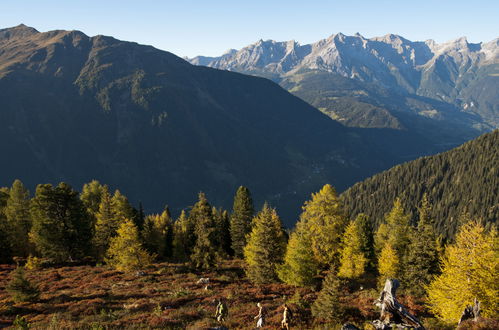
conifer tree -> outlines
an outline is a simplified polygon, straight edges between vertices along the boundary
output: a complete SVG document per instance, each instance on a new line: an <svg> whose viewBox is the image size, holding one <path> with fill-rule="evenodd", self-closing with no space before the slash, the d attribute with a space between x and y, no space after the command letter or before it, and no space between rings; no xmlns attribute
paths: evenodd
<svg viewBox="0 0 499 330"><path fill-rule="evenodd" d="M104 190L108 190L108 187L106 185L102 185L99 181L93 179L90 183L86 183L83 187L80 196L80 198L87 209L87 211L95 220L95 216L99 210L99 208L101 201L102 194L104 193Z"/></svg>
<svg viewBox="0 0 499 330"><path fill-rule="evenodd" d="M91 232L91 221L85 207L81 201L78 192L74 191L67 183L61 183L54 188L51 184L41 184L37 186L35 196L32 201L31 206L31 216L33 223L30 234L30 238L42 256L52 259L57 262L71 261L82 257L86 255L90 248Z"/></svg>
<svg viewBox="0 0 499 330"><path fill-rule="evenodd" d="M408 247L408 251L403 261L402 274L401 276L406 287L406 291L414 295L423 296L425 292L424 290L438 271L439 257L439 249L437 245L437 237L429 215L431 211L431 205L425 193L419 209L419 218L418 227L412 231L410 243Z"/></svg>
<svg viewBox="0 0 499 330"><path fill-rule="evenodd" d="M143 268L151 263L153 258L142 246L139 237L138 229L132 221L126 218L120 225L117 231L117 236L111 238L111 242L107 252L105 262L120 271L131 271Z"/></svg>
<svg viewBox="0 0 499 330"><path fill-rule="evenodd" d="M337 323L342 321L342 317L344 313L343 307L340 302L340 297L339 293L341 289L341 282L337 276L336 271L333 266L328 272L323 282L321 291L312 306L312 314L314 318L325 320Z"/></svg>
<svg viewBox="0 0 499 330"><path fill-rule="evenodd" d="M195 224L196 243L195 244L190 258L193 266L199 269L209 269L215 266L219 258L219 250L217 244L217 236L215 219L213 218L212 208L208 202L205 194L201 192L198 196L198 202L193 207L189 215L190 220Z"/></svg>
<svg viewBox="0 0 499 330"><path fill-rule="evenodd" d="M12 256L9 234L10 230L8 222L4 212L8 197L9 197L9 189L3 186L0 190L0 263L10 263Z"/></svg>
<svg viewBox="0 0 499 330"><path fill-rule="evenodd" d="M313 286L316 282L316 277L320 269L319 264L312 250L312 242L311 233L307 228L305 223L300 221L296 225L295 229L291 234L287 246L283 264L278 267L278 274L280 279L287 284L298 286Z"/></svg>
<svg viewBox="0 0 499 330"><path fill-rule="evenodd" d="M447 247L445 254L441 262L441 274L432 281L427 290L430 310L442 320L453 323L457 323L465 307L473 304L475 297L481 304L481 315L485 317L497 318L499 309L499 282L496 277L499 272L499 242L496 227L492 228L490 232L486 232L484 226L477 221L470 221L461 227L456 237L455 243Z"/></svg>
<svg viewBox="0 0 499 330"><path fill-rule="evenodd" d="M363 244L358 223L353 220L347 227L343 236L342 243L343 248L341 252L340 263L338 274L339 277L351 279L359 278L360 276L364 274L368 260L365 255L363 249Z"/></svg>
<svg viewBox="0 0 499 330"><path fill-rule="evenodd" d="M170 250L172 245L168 246L168 235L172 233L168 232L172 230L171 220L169 212L166 210L159 214L150 215L145 218L142 234L142 238L145 246L148 251L157 255L160 259L164 260L167 256L171 254Z"/></svg>
<svg viewBox="0 0 499 330"><path fill-rule="evenodd" d="M231 246L235 257L242 258L245 245L246 245L246 236L251 232L251 221L254 215L254 210L252 198L249 189L241 185L238 189L234 198L233 209L230 220L230 224Z"/></svg>
<svg viewBox="0 0 499 330"><path fill-rule="evenodd" d="M347 224L348 220L335 190L331 185L326 184L319 192L312 194L312 199L307 201L303 207L303 212L300 217L300 221L306 222L308 229L312 235L312 248L315 257L322 266L325 267L338 262L339 256L341 249L341 238Z"/></svg>
<svg viewBox="0 0 499 330"><path fill-rule="evenodd" d="M244 249L244 254L246 265L246 273L249 279L253 282L259 284L274 282L278 279L276 267L282 263L286 244L281 221L275 209L270 208L266 203L262 209L252 221L253 227L248 237L247 244Z"/></svg>
<svg viewBox="0 0 499 330"><path fill-rule="evenodd" d="M230 219L229 215L227 211L222 209L216 209L214 206L212 211L215 221L216 226L217 242L221 255L225 256L229 256L233 254L231 246L230 223Z"/></svg>
<svg viewBox="0 0 499 330"><path fill-rule="evenodd" d="M6 289L11 295L14 302L29 302L34 301L38 299L40 293L38 288L26 278L24 267L17 267L11 274L11 280L7 283Z"/></svg>
<svg viewBox="0 0 499 330"><path fill-rule="evenodd" d="M126 196L125 196L118 190L116 190L112 198L113 211L114 211L117 216L118 220L130 219L134 219L135 213L133 208L129 202Z"/></svg>
<svg viewBox="0 0 499 330"><path fill-rule="evenodd" d="M11 246L11 250L14 255L23 257L27 257L31 252L28 234L31 228L30 203L29 193L20 180L16 179L13 183L9 193L4 212L8 222L8 228L10 228L9 239Z"/></svg>
<svg viewBox="0 0 499 330"><path fill-rule="evenodd" d="M179 262L183 262L188 260L191 253L192 248L195 242L195 236L193 223L189 219L185 211L186 210L182 210L179 218L175 221L173 229L174 229L173 246L173 259Z"/></svg>
<svg viewBox="0 0 499 330"><path fill-rule="evenodd" d="M378 284L383 285L387 278L391 278L393 279L397 277L399 273L399 269L400 263L396 250L392 247L390 243L386 243L380 253L378 261L378 271L379 273Z"/></svg>
<svg viewBox="0 0 499 330"><path fill-rule="evenodd" d="M125 220L119 216L116 211L116 208L113 202L113 199L108 190L107 186L103 186L98 212L95 215L96 222L95 227L95 232L93 240L94 249L95 249L98 260L103 260L105 254L109 247L110 239L115 236L120 224Z"/></svg>
<svg viewBox="0 0 499 330"><path fill-rule="evenodd" d="M361 250L368 261L367 267L373 269L375 264L374 239L373 224L365 214L361 213L356 217L355 221L357 225L359 231L361 247Z"/></svg>

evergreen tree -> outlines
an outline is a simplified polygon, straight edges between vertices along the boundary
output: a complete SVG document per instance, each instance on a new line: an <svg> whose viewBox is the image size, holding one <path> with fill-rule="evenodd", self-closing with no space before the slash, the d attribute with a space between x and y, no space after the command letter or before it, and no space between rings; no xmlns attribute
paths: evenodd
<svg viewBox="0 0 499 330"><path fill-rule="evenodd" d="M431 205L426 194L423 197L422 204L419 210L419 221L417 229L412 230L411 241L408 247L408 251L403 261L402 274L402 278L409 293L420 296L424 296L425 289L432 279L438 273L439 256L436 233L432 225L433 221L429 217Z"/></svg>
<svg viewBox="0 0 499 330"><path fill-rule="evenodd" d="M355 221L357 224L358 229L360 238L361 250L368 261L367 267L373 269L375 265L374 239L373 226L372 222L369 219L365 214L361 213L356 217Z"/></svg>
<svg viewBox="0 0 499 330"><path fill-rule="evenodd" d="M195 244L195 239L194 226L189 220L188 216L183 209L178 219L175 221L173 229L174 229L173 246L173 257L175 261L183 262L188 260L193 246L193 241Z"/></svg>
<svg viewBox="0 0 499 330"><path fill-rule="evenodd" d="M91 234L90 219L85 207L76 192L67 183L60 183L57 187L47 184L41 184L37 186L35 196L32 201L31 206L31 216L33 223L30 235L31 240L43 257L52 258L55 262L60 262L77 259L86 255L90 247Z"/></svg>
<svg viewBox="0 0 499 330"><path fill-rule="evenodd" d="M145 216L143 208L142 202L139 202L139 206L138 210L136 210L134 217L134 222L138 228L140 232L143 228L145 220Z"/></svg>
<svg viewBox="0 0 499 330"><path fill-rule="evenodd" d="M288 242L284 259L284 264L278 267L278 274L280 279L287 284L298 286L313 286L316 282L316 277L320 269L319 264L312 250L312 240L311 233L308 229L305 223L301 221L297 223L295 230L291 234Z"/></svg>
<svg viewBox="0 0 499 330"><path fill-rule="evenodd" d="M142 238L145 246L148 251L157 255L160 259L164 260L167 256L171 254L170 250L172 246L167 246L168 242L167 241L169 233L172 229L170 215L167 209L160 214L150 215L145 218L144 224L142 232Z"/></svg>
<svg viewBox="0 0 499 330"><path fill-rule="evenodd" d="M273 282L278 279L276 267L282 263L286 244L281 221L277 214L276 210L271 208L266 203L262 209L252 221L253 227L248 237L247 245L244 249L244 255L246 263L246 274L251 281L258 284Z"/></svg>
<svg viewBox="0 0 499 330"><path fill-rule="evenodd" d="M340 263L338 274L339 277L351 279L359 278L360 276L364 274L368 260L365 255L362 249L364 244L363 244L358 222L352 221L347 227L343 236L342 243L343 248L341 252Z"/></svg>
<svg viewBox="0 0 499 330"><path fill-rule="evenodd" d="M189 214L190 221L195 223L196 242L190 257L193 266L199 269L209 269L215 266L219 257L219 251L217 243L217 239L216 224L213 216L212 209L206 198L205 194L201 192L198 196L199 198L197 203L193 207Z"/></svg>
<svg viewBox="0 0 499 330"><path fill-rule="evenodd" d="M231 246L230 223L230 218L228 213L226 210L218 209L214 207L212 211L215 220L217 237L217 242L221 255L228 256L233 254Z"/></svg>
<svg viewBox="0 0 499 330"><path fill-rule="evenodd" d="M87 209L87 211L94 219L94 225L95 223L95 217L98 211L99 211L99 207L101 202L101 197L105 190L107 191L108 189L107 185L103 185L98 181L93 179L90 183L86 183L83 187L80 196L80 198Z"/></svg>
<svg viewBox="0 0 499 330"><path fill-rule="evenodd" d="M111 242L107 252L105 262L120 271L131 271L143 268L151 263L153 259L142 246L140 242L138 230L134 223L130 219L125 219L120 225L117 231L117 236L111 238Z"/></svg>
<svg viewBox="0 0 499 330"><path fill-rule="evenodd" d="M314 318L333 322L337 323L341 322L344 312L343 308L340 302L340 297L339 293L341 288L341 282L336 275L336 270L332 267L328 272L323 282L322 288L317 298L312 306L312 314Z"/></svg>
<svg viewBox="0 0 499 330"><path fill-rule="evenodd" d="M379 273L378 284L381 285L389 278L394 279L398 277L399 271L400 261L395 249L391 245L390 243L386 243L380 253L378 261L378 271Z"/></svg>
<svg viewBox="0 0 499 330"><path fill-rule="evenodd" d="M10 230L8 222L4 212L7 202L9 195L9 189L4 187L0 189L0 263L9 263L12 257L12 253L11 248L9 236Z"/></svg>
<svg viewBox="0 0 499 330"><path fill-rule="evenodd" d="M241 185L238 189L234 198L233 209L230 220L230 232L232 244L231 246L235 257L242 258L245 245L246 245L246 236L251 232L251 221L254 215L254 210L252 198L249 189Z"/></svg>
<svg viewBox="0 0 499 330"><path fill-rule="evenodd" d="M496 228L492 228L490 232L486 232L484 226L477 221L470 221L462 226L457 234L455 243L447 247L445 254L441 262L441 274L432 281L427 290L431 311L441 319L448 322L457 323L466 305L472 305L475 298L481 303L481 316L495 318L499 317L499 282L496 277L499 272L499 244Z"/></svg>
<svg viewBox="0 0 499 330"><path fill-rule="evenodd" d="M303 212L300 217L300 221L306 222L308 229L311 233L312 243L312 249L317 260L323 267L327 267L333 263L337 263L341 249L341 238L348 221L340 201L334 188L327 183L319 192L312 194L312 199L307 201L303 207Z"/></svg>
<svg viewBox="0 0 499 330"><path fill-rule="evenodd" d="M14 255L23 257L27 257L30 253L30 247L28 234L31 228L30 203L29 193L20 180L16 179L13 183L9 193L4 212L8 222L8 228L10 229L9 238L11 245L11 250Z"/></svg>
<svg viewBox="0 0 499 330"><path fill-rule="evenodd" d="M27 302L36 301L38 298L40 293L37 287L27 279L25 274L24 267L17 267L11 274L11 281L7 284L6 289L11 295L14 302Z"/></svg>
<svg viewBox="0 0 499 330"><path fill-rule="evenodd" d="M107 186L103 186L98 212L95 215L96 222L95 227L95 233L93 239L93 243L96 254L98 260L103 260L105 254L109 247L110 239L116 235L117 230L124 219L119 217L116 211L116 208L113 202L113 199L108 190Z"/></svg>

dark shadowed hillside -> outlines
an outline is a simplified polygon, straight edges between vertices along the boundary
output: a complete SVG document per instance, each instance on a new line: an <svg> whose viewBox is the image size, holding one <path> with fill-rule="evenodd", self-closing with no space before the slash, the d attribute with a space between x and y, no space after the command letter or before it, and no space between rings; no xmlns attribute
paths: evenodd
<svg viewBox="0 0 499 330"><path fill-rule="evenodd" d="M342 126L269 80L193 65L172 54L150 47L102 36L89 37L79 31L54 31L42 33L22 25L14 28L0 30L0 151L6 160L0 164L0 182L7 186L17 177L31 187L36 183L66 181L77 187L95 178L121 189L136 203L141 198L147 210L156 211L162 209L167 202L174 211L192 204L198 191L205 191L214 205L230 206L235 189L242 183L250 188L258 204L266 200L280 209L285 217L292 221L308 194L329 181L340 190L398 162L391 149L368 138L374 132L363 132ZM389 140L396 141L399 133L395 130L388 134Z"/></svg>
<svg viewBox="0 0 499 330"><path fill-rule="evenodd" d="M499 202L498 198L499 176L499 130L495 130L448 152L429 157L424 157L395 167L355 185L341 195L352 217L362 212L366 214L378 224L392 207L393 201L396 197L401 197L402 203L414 216L424 193L427 193L433 205L431 216L435 220L440 232L448 236L453 236L458 224L458 218L463 212L467 212L476 218L481 217L485 222L495 223L499 216Z"/></svg>

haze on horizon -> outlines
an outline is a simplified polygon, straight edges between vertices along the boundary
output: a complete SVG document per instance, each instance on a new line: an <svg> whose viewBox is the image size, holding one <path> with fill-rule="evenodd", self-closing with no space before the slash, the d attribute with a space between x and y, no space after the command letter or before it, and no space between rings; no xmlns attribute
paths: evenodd
<svg viewBox="0 0 499 330"><path fill-rule="evenodd" d="M41 2L33 0L22 1L8 0L0 3L0 28L12 27L22 23L43 32L56 29L79 30L91 36L100 34L112 36L123 40L134 41L172 52L179 56L193 57L197 55L218 56L231 48L239 49L260 39L271 39L279 41L295 40L303 44L311 43L340 32L349 35L359 33L367 38L393 33L414 41L432 39L439 43L465 36L472 43L486 42L498 37L499 25L499 2L480 0L472 2L464 0L442 0L438 2L423 0L413 3L392 0L368 1L357 0L345 1L326 1L312 0L308 1L282 0L271 1L255 0L250 3L236 3L226 0L206 2L192 0L178 1L161 1L146 0L139 2L127 0L115 1L77 0L73 1L51 0Z"/></svg>

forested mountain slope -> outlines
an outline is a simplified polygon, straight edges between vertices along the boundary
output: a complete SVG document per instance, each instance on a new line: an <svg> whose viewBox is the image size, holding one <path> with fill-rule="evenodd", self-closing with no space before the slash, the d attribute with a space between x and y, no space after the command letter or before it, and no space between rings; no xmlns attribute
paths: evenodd
<svg viewBox="0 0 499 330"><path fill-rule="evenodd" d="M417 214L417 209L424 193L427 193L433 205L431 216L436 222L438 230L447 236L453 236L457 227L459 216L467 212L475 218L481 217L487 223L495 223L499 216L499 130L495 130L448 152L428 157L424 157L395 167L374 176L354 185L342 194L342 198L352 217L360 213L365 213L378 225L383 218L384 214L390 210L396 197L400 197L403 205L411 212L415 222Z"/></svg>
<svg viewBox="0 0 499 330"><path fill-rule="evenodd" d="M412 158L424 151L425 139L414 139L407 143L396 129L384 134L386 141L369 139L375 132L365 132L344 127L269 80L211 68L194 66L173 54L150 47L103 36L89 37L79 31L53 31L42 33L22 25L0 31L0 151L8 160L0 163L0 182L7 187L18 177L31 189L36 183L65 181L77 187L95 178L121 190L135 203L142 200L147 211L159 211L168 203L174 212L193 202L198 191L205 191L214 205L230 206L235 189L241 184L249 186L258 204L266 200L279 208L281 214L293 222L303 201L326 182L332 182L340 191L360 180L401 161L386 144L393 140Z"/></svg>

